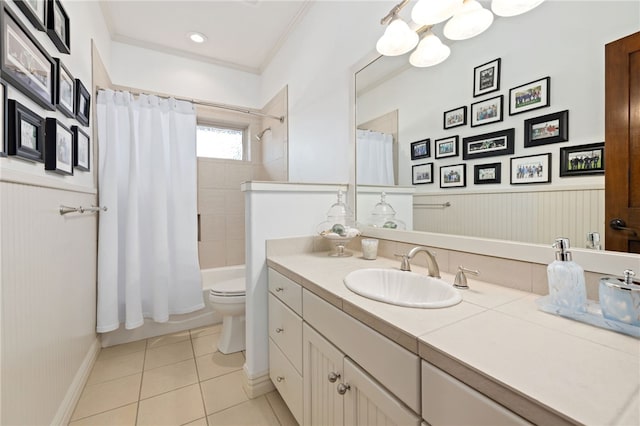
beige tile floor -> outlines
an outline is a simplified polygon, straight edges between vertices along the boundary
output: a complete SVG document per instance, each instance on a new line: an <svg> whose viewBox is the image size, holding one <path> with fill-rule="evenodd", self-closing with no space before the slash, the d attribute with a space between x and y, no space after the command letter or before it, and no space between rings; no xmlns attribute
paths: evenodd
<svg viewBox="0 0 640 426"><path fill-rule="evenodd" d="M242 368L245 361L243 352L225 355L217 351L220 325L182 332L102 349L99 355L71 418L70 426L91 425L119 426L134 425L188 425L192 426L221 425L298 425L276 391L250 400L242 387Z"/></svg>

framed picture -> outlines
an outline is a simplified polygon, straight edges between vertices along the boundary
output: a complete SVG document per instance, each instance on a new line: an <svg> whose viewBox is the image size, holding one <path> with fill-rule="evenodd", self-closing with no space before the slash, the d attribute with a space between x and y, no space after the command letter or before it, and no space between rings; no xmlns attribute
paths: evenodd
<svg viewBox="0 0 640 426"><path fill-rule="evenodd" d="M546 77L541 79L510 89L509 93L510 99L509 114L513 115L540 108L546 107L550 105L550 77Z"/></svg>
<svg viewBox="0 0 640 426"><path fill-rule="evenodd" d="M426 184L433 183L433 163L426 163L424 164L416 165L412 166L412 184L416 185L417 184Z"/></svg>
<svg viewBox="0 0 640 426"><path fill-rule="evenodd" d="M11 99L7 103L8 107L7 146L7 154L16 156L28 160L42 162L44 159L43 152L44 130L43 118L16 101Z"/></svg>
<svg viewBox="0 0 640 426"><path fill-rule="evenodd" d="M560 177L579 176L599 174L604 174L604 142L591 144L566 147L560 148Z"/></svg>
<svg viewBox="0 0 640 426"><path fill-rule="evenodd" d="M73 134L74 147L73 152L73 166L77 169L85 171L90 171L90 137L77 126L72 126L71 130Z"/></svg>
<svg viewBox="0 0 640 426"><path fill-rule="evenodd" d="M71 118L75 118L74 103L75 105L75 80L67 69L58 58L54 58L57 68L57 74L56 97L55 96L57 108L65 115Z"/></svg>
<svg viewBox="0 0 640 426"><path fill-rule="evenodd" d="M82 124L86 126L90 125L89 124L90 110L90 95L88 91L80 80L76 78L75 90L75 94L76 98L75 103L76 119Z"/></svg>
<svg viewBox="0 0 640 426"><path fill-rule="evenodd" d="M512 185L519 184L542 183L547 183L551 182L551 153L542 154L511 158L511 178L510 182Z"/></svg>
<svg viewBox="0 0 640 426"><path fill-rule="evenodd" d="M465 187L466 185L466 164L459 164L455 165L444 166L440 167L440 188Z"/></svg>
<svg viewBox="0 0 640 426"><path fill-rule="evenodd" d="M496 97L471 104L471 127L475 127L492 123L503 121L503 100L504 96L501 95Z"/></svg>
<svg viewBox="0 0 640 426"><path fill-rule="evenodd" d="M529 147L567 141L568 139L568 110L563 111L525 120L524 129L524 146Z"/></svg>
<svg viewBox="0 0 640 426"><path fill-rule="evenodd" d="M458 155L459 136L456 135L445 138L435 140L435 159L450 157L454 157Z"/></svg>
<svg viewBox="0 0 640 426"><path fill-rule="evenodd" d="M411 160L415 160L430 157L430 139L426 139L411 143Z"/></svg>
<svg viewBox="0 0 640 426"><path fill-rule="evenodd" d="M473 96L475 97L500 90L500 72L501 58L496 59L474 68L474 87Z"/></svg>
<svg viewBox="0 0 640 426"><path fill-rule="evenodd" d="M45 135L46 135L45 146L45 170L48 170L63 174L73 175L73 160L74 156L73 149L73 135L72 131L54 118L46 118Z"/></svg>
<svg viewBox="0 0 640 426"><path fill-rule="evenodd" d="M490 184L501 183L501 163L493 163L489 164L474 165L474 184Z"/></svg>
<svg viewBox="0 0 640 426"><path fill-rule="evenodd" d="M465 125L467 124L467 106L463 106L458 108L444 112L444 129L447 129Z"/></svg>
<svg viewBox="0 0 640 426"><path fill-rule="evenodd" d="M35 28L41 31L46 31L47 4L47 0L15 0L15 3Z"/></svg>
<svg viewBox="0 0 640 426"><path fill-rule="evenodd" d="M60 1L61 0L47 0L48 5L47 16L47 33L58 50L62 53L70 53L70 22L67 14Z"/></svg>
<svg viewBox="0 0 640 426"><path fill-rule="evenodd" d="M7 125L8 121L7 106L7 93L6 86L4 82L0 81L0 141L0 157L6 156L6 147Z"/></svg>
<svg viewBox="0 0 640 426"><path fill-rule="evenodd" d="M36 40L5 5L0 16L1 45L0 50L0 67L3 78L45 109L54 111L55 81L55 64L53 60Z"/></svg>
<svg viewBox="0 0 640 426"><path fill-rule="evenodd" d="M504 130L475 136L463 138L463 159L468 160L473 159L514 154L514 140L515 128Z"/></svg>

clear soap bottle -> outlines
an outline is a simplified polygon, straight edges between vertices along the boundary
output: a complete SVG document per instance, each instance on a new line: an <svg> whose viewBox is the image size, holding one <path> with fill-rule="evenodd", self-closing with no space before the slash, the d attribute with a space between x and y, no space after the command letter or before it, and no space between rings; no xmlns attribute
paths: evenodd
<svg viewBox="0 0 640 426"><path fill-rule="evenodd" d="M586 288L583 268L572 260L571 252L568 251L570 243L568 238L557 238L552 246L557 249L555 256L556 260L548 265L547 270L550 302L557 307L566 309L576 312L584 312L586 309Z"/></svg>

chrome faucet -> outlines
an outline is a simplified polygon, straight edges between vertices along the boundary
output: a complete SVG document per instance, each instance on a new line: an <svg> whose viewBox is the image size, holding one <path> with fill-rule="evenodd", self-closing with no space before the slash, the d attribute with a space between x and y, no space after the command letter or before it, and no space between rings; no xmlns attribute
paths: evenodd
<svg viewBox="0 0 640 426"><path fill-rule="evenodd" d="M404 255L396 255L401 257L401 264L400 269L403 271L411 271L410 260L419 252L424 252L427 256L427 266L429 271L428 274L430 277L440 278L439 267L435 258L434 254L425 247L417 246L410 250L408 254Z"/></svg>

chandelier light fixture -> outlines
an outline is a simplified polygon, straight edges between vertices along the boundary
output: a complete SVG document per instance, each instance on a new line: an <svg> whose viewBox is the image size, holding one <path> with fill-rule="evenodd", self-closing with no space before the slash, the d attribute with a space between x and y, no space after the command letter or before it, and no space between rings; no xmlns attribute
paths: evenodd
<svg viewBox="0 0 640 426"><path fill-rule="evenodd" d="M491 0L491 11L485 8L476 0L418 0L411 12L411 18L414 29L397 15L411 0L403 0L390 10L388 14L380 20L382 25L388 25L383 35L376 44L377 51L384 56L398 56L409 52L417 46L410 56L409 60L412 65L418 67L427 67L436 65L446 60L450 53L450 49L431 31L434 25L447 21L443 29L444 36L450 40L465 40L476 36L487 30L493 22L495 15L503 17L515 16L529 11L541 4L545 0Z"/></svg>

